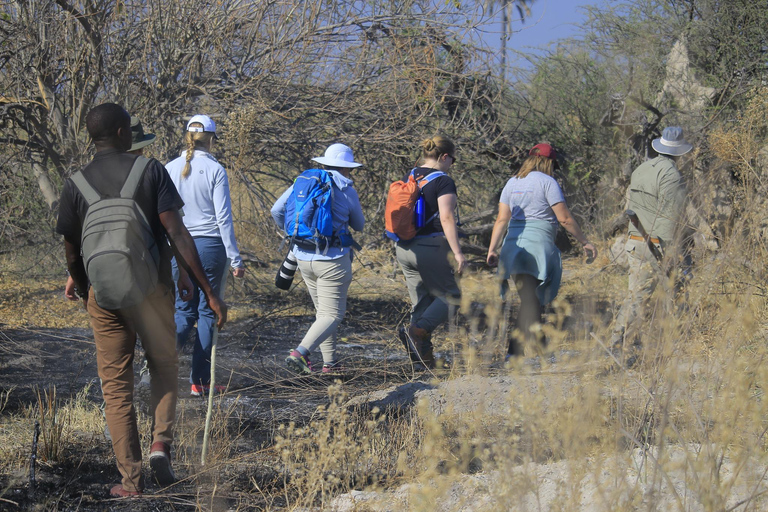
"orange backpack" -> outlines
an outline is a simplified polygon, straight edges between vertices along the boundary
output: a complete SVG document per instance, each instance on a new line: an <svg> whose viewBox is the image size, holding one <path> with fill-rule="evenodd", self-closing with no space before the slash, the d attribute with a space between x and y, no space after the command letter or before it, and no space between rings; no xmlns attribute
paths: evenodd
<svg viewBox="0 0 768 512"><path fill-rule="evenodd" d="M432 180L446 174L441 171L435 171L425 177L419 176L418 182L415 173L416 169L412 169L407 181L397 180L390 185L385 208L385 236L395 241L406 241L415 238L418 231L436 217L437 212L429 219L419 222L417 218L417 203L422 202L423 210L423 199L421 195L421 189Z"/></svg>

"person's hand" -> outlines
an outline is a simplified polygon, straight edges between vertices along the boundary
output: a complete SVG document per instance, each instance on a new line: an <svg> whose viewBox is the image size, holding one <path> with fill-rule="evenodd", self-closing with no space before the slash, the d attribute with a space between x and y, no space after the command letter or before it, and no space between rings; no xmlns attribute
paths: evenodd
<svg viewBox="0 0 768 512"><path fill-rule="evenodd" d="M217 328L221 329L227 320L227 316L228 308L226 304L216 295L208 298L208 304L211 309L214 313L216 317L217 323Z"/></svg>
<svg viewBox="0 0 768 512"><path fill-rule="evenodd" d="M461 274L466 267L467 265L467 261L462 252L458 254L454 254L454 256L457 266L456 273Z"/></svg>
<svg viewBox="0 0 768 512"><path fill-rule="evenodd" d="M68 300L72 301L76 301L81 300L77 292L74 280L71 276L68 276L67 281L65 285L65 296ZM85 310L87 311L88 303L88 296L87 294L83 296L83 305Z"/></svg>
<svg viewBox="0 0 768 512"><path fill-rule="evenodd" d="M194 289L194 285L186 272L179 275L180 276L177 282L177 286L179 295L183 302L187 302L191 300L193 296Z"/></svg>
<svg viewBox="0 0 768 512"><path fill-rule="evenodd" d="M498 265L499 257L498 253L495 251L489 250L486 261L488 265L492 267L496 267Z"/></svg>
<svg viewBox="0 0 768 512"><path fill-rule="evenodd" d="M590 264L596 258L597 254L597 250L593 244L587 241L583 246L585 253L587 257L587 263Z"/></svg>
<svg viewBox="0 0 768 512"><path fill-rule="evenodd" d="M232 273L235 278L243 278L245 273L245 267L243 266L241 267L233 268Z"/></svg>
<svg viewBox="0 0 768 512"><path fill-rule="evenodd" d="M76 292L74 279L68 275L65 287L65 296L68 300L73 301L78 301L79 297Z"/></svg>

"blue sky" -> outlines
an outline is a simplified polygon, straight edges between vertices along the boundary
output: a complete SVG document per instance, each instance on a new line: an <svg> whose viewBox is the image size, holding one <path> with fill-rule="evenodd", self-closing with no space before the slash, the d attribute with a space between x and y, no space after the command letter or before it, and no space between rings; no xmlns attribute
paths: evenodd
<svg viewBox="0 0 768 512"><path fill-rule="evenodd" d="M523 23L519 21L513 21L513 33L507 43L509 49L520 50L527 50L527 47L540 47L558 39L575 35L579 30L577 26L586 19L583 6L600 4L602 0L536 0L531 6L531 16ZM501 28L499 23L486 29L490 32L483 38L489 43L498 48ZM510 54L510 61L514 61L514 57ZM501 20L500 14L497 19ZM518 16L515 9L514 14Z"/></svg>

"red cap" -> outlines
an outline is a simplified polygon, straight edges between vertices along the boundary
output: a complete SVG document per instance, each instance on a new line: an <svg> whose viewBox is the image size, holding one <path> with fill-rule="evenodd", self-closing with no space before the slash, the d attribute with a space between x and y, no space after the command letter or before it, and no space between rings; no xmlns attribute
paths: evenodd
<svg viewBox="0 0 768 512"><path fill-rule="evenodd" d="M540 156L551 159L556 160L557 158L557 153L551 145L545 143L541 143L534 146L529 152L529 156Z"/></svg>

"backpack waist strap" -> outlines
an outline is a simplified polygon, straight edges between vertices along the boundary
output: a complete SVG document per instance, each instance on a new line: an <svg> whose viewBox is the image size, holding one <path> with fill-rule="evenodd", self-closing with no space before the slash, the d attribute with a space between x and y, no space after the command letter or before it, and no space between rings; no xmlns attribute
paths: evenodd
<svg viewBox="0 0 768 512"><path fill-rule="evenodd" d="M322 239L318 240L314 239L309 239L294 237L291 241L299 248L306 251L326 250L328 248L335 248L352 247L359 251L363 248L353 239L351 235L345 235L343 238L335 235L328 239Z"/></svg>

